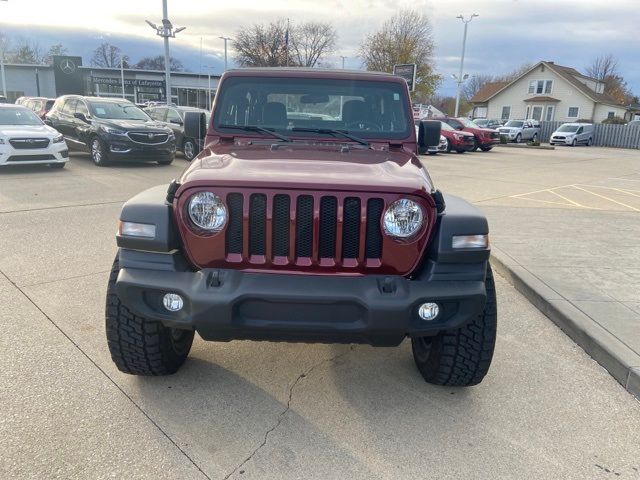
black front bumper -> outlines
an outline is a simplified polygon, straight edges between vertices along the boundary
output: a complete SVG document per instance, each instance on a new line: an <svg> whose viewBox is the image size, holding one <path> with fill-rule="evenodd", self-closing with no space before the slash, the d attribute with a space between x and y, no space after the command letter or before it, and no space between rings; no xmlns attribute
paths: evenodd
<svg viewBox="0 0 640 480"><path fill-rule="evenodd" d="M121 135L113 135L109 134L103 139L106 146L107 156L110 161L167 161L175 157L176 149L175 140L170 140L160 144L143 144L130 140L127 136Z"/></svg>
<svg viewBox="0 0 640 480"><path fill-rule="evenodd" d="M460 327L483 310L486 299L485 285L475 272L471 280L412 280L396 276L361 276L357 277L254 273L222 269L207 269L195 272L169 266L163 259L155 266L149 262L124 261L121 250L121 268L116 284L116 291L123 304L138 315L160 321L167 326L197 330L204 340L228 341L234 339L336 343L366 343L377 346L396 346L407 336L423 336L434 335L441 331ZM184 298L184 307L178 312L169 312L162 306L162 297L169 292L179 293ZM441 311L434 321L427 322L418 317L418 307L425 302L437 302ZM475 265L475 271L486 267L486 261Z"/></svg>

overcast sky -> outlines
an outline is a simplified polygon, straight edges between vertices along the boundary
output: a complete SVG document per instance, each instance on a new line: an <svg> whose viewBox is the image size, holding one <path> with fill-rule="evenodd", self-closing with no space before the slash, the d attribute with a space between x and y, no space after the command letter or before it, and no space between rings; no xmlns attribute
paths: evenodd
<svg viewBox="0 0 640 480"><path fill-rule="evenodd" d="M347 55L346 67L361 68L361 62L357 57L358 47L367 34L377 28L400 8L409 7L426 12L432 19L436 44L436 68L445 78L439 93L454 94L455 86L449 75L458 71L463 27L456 15L476 13L481 15L470 23L465 70L469 75L484 73L504 73L524 63L532 63L543 59L584 70L594 56L611 52L619 58L621 71L634 91L640 94L640 0L425 0L421 1L389 0L235 0L231 1L197 0L169 0L169 16L175 26L188 26L172 44L175 54L191 71L200 70L200 41L203 45L203 65L211 65L218 73L222 68L223 42L217 38L221 35L232 36L241 26L283 17L296 21L320 20L334 23L339 36L338 49L330 60L336 66L340 65L339 55ZM119 45L135 60L143 56L154 56L162 53L161 41L143 19L158 22L162 16L162 0L9 0L0 4L0 29L11 37L34 40L44 47L59 40L68 47L71 54L83 55L87 65L93 49L103 40Z"/></svg>

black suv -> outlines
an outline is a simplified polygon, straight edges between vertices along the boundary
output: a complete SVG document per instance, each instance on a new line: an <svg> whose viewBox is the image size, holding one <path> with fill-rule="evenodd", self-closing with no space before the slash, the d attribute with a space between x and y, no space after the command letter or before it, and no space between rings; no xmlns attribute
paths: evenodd
<svg viewBox="0 0 640 480"><path fill-rule="evenodd" d="M146 113L128 100L68 95L57 99L51 110L47 113L45 122L63 134L68 146L74 150L88 151L96 165L102 166L112 161L154 161L162 165L169 165L175 157L175 136L172 131L164 125L151 119Z"/></svg>
<svg viewBox="0 0 640 480"><path fill-rule="evenodd" d="M189 112L204 113L208 122L210 118L210 112L205 110L192 107L182 107L162 105L154 105L146 108L145 111L151 118L164 123L173 130L176 138L176 143L177 149L181 150L187 160L191 161L200 151L203 147L204 139L193 139L184 135L184 120L185 112Z"/></svg>

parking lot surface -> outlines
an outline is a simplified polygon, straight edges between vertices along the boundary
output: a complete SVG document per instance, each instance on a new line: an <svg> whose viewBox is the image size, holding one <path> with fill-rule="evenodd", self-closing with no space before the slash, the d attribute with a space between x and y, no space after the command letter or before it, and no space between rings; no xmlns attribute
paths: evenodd
<svg viewBox="0 0 640 480"><path fill-rule="evenodd" d="M376 349L365 346L285 344L255 342L205 343L197 338L186 365L173 377L141 378L120 374L111 362L104 337L104 302L108 272L116 252L114 236L121 203L144 188L171 181L188 164L179 157L172 166L132 165L96 168L85 154L74 154L63 171L24 167L0 172L0 296L8 306L0 310L0 405L0 478L457 478L542 478L557 479L640 478L640 404L591 358L501 278L497 278L499 333L493 366L482 385L464 390L427 385L414 367L408 342L398 348ZM546 173L535 168L536 156L514 160L526 154L497 149L491 153L424 157L440 188L462 194L486 210L494 223L501 219L491 208L516 208L527 201L510 197L539 189L540 176L547 176L549 189L567 167ZM489 170L511 172L509 178L492 179ZM568 184L585 183L587 179L572 179ZM555 150L544 155L566 155Z"/></svg>

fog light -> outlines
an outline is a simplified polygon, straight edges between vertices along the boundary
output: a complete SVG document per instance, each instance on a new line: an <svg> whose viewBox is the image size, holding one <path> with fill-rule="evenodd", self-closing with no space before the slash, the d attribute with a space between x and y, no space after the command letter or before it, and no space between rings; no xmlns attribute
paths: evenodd
<svg viewBox="0 0 640 480"><path fill-rule="evenodd" d="M172 312L178 311L182 309L184 304L182 297L180 295L173 293L166 293L163 298L163 304L166 309Z"/></svg>
<svg viewBox="0 0 640 480"><path fill-rule="evenodd" d="M438 316L439 312L439 306L435 303L423 303L419 308L418 313L421 319L427 321L432 321Z"/></svg>

